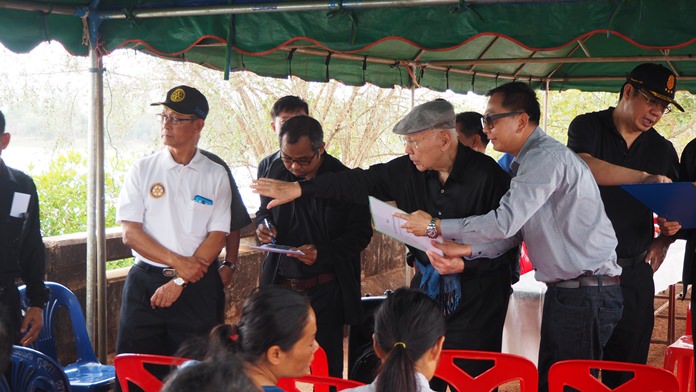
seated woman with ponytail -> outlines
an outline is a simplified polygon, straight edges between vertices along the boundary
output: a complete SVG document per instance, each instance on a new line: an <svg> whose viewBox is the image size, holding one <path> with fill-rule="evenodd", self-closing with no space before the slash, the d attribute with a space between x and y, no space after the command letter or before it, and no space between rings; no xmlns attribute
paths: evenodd
<svg viewBox="0 0 696 392"><path fill-rule="evenodd" d="M246 373L255 385L265 391L283 391L275 385L280 378L304 376L309 373L311 362L319 344L315 341L316 329L316 318L308 298L294 291L285 288L270 286L256 291L244 304L241 317L236 326L220 325L211 330L207 357L224 359L231 352L243 361Z"/></svg>
<svg viewBox="0 0 696 392"><path fill-rule="evenodd" d="M386 392L390 391L409 392L431 392L428 382L433 376L438 363L446 331L445 320L438 304L425 294L417 290L402 288L393 293L380 305L375 314L375 328L373 338L373 344L376 355L382 360L379 372L373 384L345 390L355 392Z"/></svg>

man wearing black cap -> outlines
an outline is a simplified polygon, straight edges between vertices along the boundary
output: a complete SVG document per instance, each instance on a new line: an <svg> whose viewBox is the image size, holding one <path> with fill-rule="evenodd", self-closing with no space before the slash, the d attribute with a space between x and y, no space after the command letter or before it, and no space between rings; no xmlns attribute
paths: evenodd
<svg viewBox="0 0 696 392"><path fill-rule="evenodd" d="M497 207L501 197L509 187L510 178L492 158L474 151L458 143L455 125L455 114L452 105L443 99L417 105L408 115L395 125L393 132L402 136L407 154L383 164L376 164L366 170L356 169L320 176L310 181L286 182L269 179L258 179L252 186L258 193L275 199L268 204L269 208L289 202L299 197L330 198L364 204L368 204L368 195L387 201L395 200L397 207L407 212L423 210L438 218L453 218L485 213ZM444 348L495 351L501 351L502 333L511 287L511 275L517 259L517 248L511 249L497 258L472 260L462 260L455 268L438 270L431 265L424 251L408 246L423 277L419 287L439 302L447 319L447 333ZM468 362L464 367L470 374L478 375L490 366L486 363ZM444 390L444 386L438 385L433 388Z"/></svg>
<svg viewBox="0 0 696 392"><path fill-rule="evenodd" d="M153 105L161 105L161 137L166 148L136 162L129 172L120 194L117 220L122 224L124 244L132 248L135 261L124 284L116 353L145 353L172 355L183 341L195 335L206 335L213 326L223 321L224 296L222 282L218 273L216 260L230 230L230 207L232 199L229 179L225 169L205 156L198 150L197 145L208 111L207 99L197 90L187 86L178 86L168 92L165 101Z"/></svg>
<svg viewBox="0 0 696 392"><path fill-rule="evenodd" d="M675 101L676 77L669 69L657 64L646 63L638 66L631 71L622 87L616 108L611 107L603 111L580 115L573 120L568 130L568 147L575 151L589 166L599 186L605 209L617 235L618 243L616 250L619 264L622 268L621 283L624 301L623 315L605 348L603 359L639 363L646 363L654 322L654 291L653 272L661 265L672 238L663 235L653 240L654 232L653 216L651 210L622 190L618 185L653 182L670 182L678 179L678 157L673 145L653 128L663 116L671 111L670 104L683 112L682 107ZM615 387L629 379L631 375L618 373L604 373L603 380L608 386Z"/></svg>
<svg viewBox="0 0 696 392"><path fill-rule="evenodd" d="M0 157L0 303L5 331L12 344L21 344L26 346L34 342L38 337L43 325L42 313L48 298L48 291L44 284L45 265L44 246L40 230L38 194L33 180L27 175L18 170L9 168ZM14 281L20 276L27 286L27 295L30 305L23 317L20 302L20 296ZM5 131L5 117L0 111L0 155L10 142L10 133Z"/></svg>

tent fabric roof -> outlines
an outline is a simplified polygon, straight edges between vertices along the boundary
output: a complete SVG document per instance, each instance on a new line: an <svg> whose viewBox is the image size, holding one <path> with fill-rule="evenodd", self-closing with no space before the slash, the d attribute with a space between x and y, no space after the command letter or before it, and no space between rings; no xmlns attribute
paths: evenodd
<svg viewBox="0 0 696 392"><path fill-rule="evenodd" d="M384 87L418 85L436 90L473 91L480 93L510 80L528 81L533 87L560 90L574 88L590 91L618 91L628 71L641 62L657 62L672 68L679 76L677 89L696 92L696 36L693 26L696 10L691 0L576 0L504 1L483 0L461 1L420 1L416 7L406 1L310 1L236 1L110 0L94 1L98 8L84 0L0 1L0 42L15 52L27 52L44 40L58 40L72 53L85 56L88 49L84 43L88 26L98 26L100 48L105 54L120 48L132 48L165 58L193 62L221 70L248 70L264 76L285 77L292 74L309 81L325 81L332 78L353 86L371 83ZM199 11L213 9L208 15L149 17L146 13L161 10ZM216 14L215 7L233 7L235 14ZM293 5L300 11L282 10ZM23 3L25 9L16 9L16 3Z"/></svg>

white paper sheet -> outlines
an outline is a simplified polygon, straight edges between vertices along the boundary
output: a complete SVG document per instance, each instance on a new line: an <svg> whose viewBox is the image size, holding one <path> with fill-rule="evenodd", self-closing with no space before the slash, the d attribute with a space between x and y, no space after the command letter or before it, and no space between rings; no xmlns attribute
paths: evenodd
<svg viewBox="0 0 696 392"><path fill-rule="evenodd" d="M15 192L14 195L10 211L10 217L20 218L24 216L23 215L27 213L30 200L31 196L25 193Z"/></svg>
<svg viewBox="0 0 696 392"><path fill-rule="evenodd" d="M249 246L250 250L251 249L259 250L274 253L278 253L290 255L306 255L302 251L290 246L274 244L264 244L259 246Z"/></svg>
<svg viewBox="0 0 696 392"><path fill-rule="evenodd" d="M406 244L414 247L423 251L431 250L440 255L444 255L442 251L432 246L430 238L424 236L422 237L413 235L400 227L403 222L403 220L393 216L394 213L405 213L405 212L371 196L369 198L370 208L374 224L376 230L386 235ZM442 242L441 235L434 241Z"/></svg>

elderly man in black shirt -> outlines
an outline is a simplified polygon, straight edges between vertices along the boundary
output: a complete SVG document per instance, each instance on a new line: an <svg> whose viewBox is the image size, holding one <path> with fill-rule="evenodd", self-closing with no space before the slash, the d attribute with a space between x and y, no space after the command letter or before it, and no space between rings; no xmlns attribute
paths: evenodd
<svg viewBox="0 0 696 392"><path fill-rule="evenodd" d="M604 359L625 362L646 363L654 324L654 290L653 273L663 261L668 247L674 239L664 235L654 239L653 212L617 185L653 182L669 182L677 180L679 167L678 157L673 145L653 128L670 109L670 103L683 112L682 108L674 99L676 76L662 65L646 63L638 66L632 70L622 88L617 106L603 111L584 114L577 117L571 122L568 132L568 147L573 150L588 164L599 187L606 212L615 230L618 242L616 251L618 264L622 267L621 281L624 303L623 316L604 349ZM614 388L632 377L627 373L604 372L602 379L605 384Z"/></svg>
<svg viewBox="0 0 696 392"><path fill-rule="evenodd" d="M304 293L309 297L317 318L317 341L327 354L330 376L342 377L343 367L343 325L361 323L360 252L368 245L372 236L369 209L363 205L324 199L304 198L273 209L266 209L270 199L262 197L260 208L256 215L257 235L262 242L292 246L302 251L305 255L292 255L269 253L262 268L261 285L282 285ZM309 180L348 170L340 161L325 152L322 127L317 120L305 115L299 115L287 119L280 129L279 136L280 147L279 158L270 162L266 177L286 181Z"/></svg>
<svg viewBox="0 0 696 392"><path fill-rule="evenodd" d="M257 180L253 186L259 194L276 198L268 206L280 205L300 197L329 198L364 204L368 204L368 194L385 201L395 200L397 207L407 212L423 210L440 219L457 218L486 213L498 206L500 199L509 188L510 178L492 158L461 145L457 138L454 109L448 101L437 100L417 106L393 128L393 132L403 137L407 154L383 164L372 165L368 170L356 169L317 178L312 181L286 183L263 179ZM501 351L503 327L511 288L512 272L516 268L517 247L495 259L463 260L460 270L435 271L425 253L409 246L409 250L415 255L418 267L423 273L422 288L439 301L447 320L447 332L444 348L495 351ZM476 375L488 368L489 364L468 362L463 368L468 372Z"/></svg>
<svg viewBox="0 0 696 392"><path fill-rule="evenodd" d="M17 337L12 340L26 346L37 339L43 325L42 312L48 298L48 291L44 284L45 263L44 246L40 231L38 195L34 183L30 177L20 171L11 168L6 165L0 157L0 217L3 221L0 225L0 306L4 306L8 314L7 326L8 332ZM22 319L19 294L14 282L20 276L27 286L27 295L30 307L26 310L26 315ZM5 117L0 111L0 154L10 144L10 134L5 131Z"/></svg>

